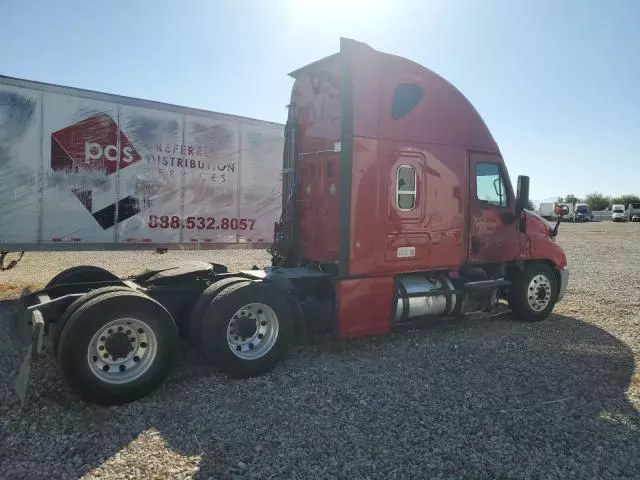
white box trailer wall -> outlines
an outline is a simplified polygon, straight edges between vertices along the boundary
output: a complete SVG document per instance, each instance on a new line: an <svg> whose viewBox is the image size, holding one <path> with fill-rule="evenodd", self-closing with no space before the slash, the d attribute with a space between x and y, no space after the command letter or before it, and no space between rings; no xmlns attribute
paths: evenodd
<svg viewBox="0 0 640 480"><path fill-rule="evenodd" d="M541 217L542 217L546 219L550 219L554 217L555 216L554 209L554 203L552 202L543 202L539 204L538 212Z"/></svg>
<svg viewBox="0 0 640 480"><path fill-rule="evenodd" d="M272 240L274 223L279 219L281 208L281 174L284 139L284 125L247 118L0 76L0 251L136 249L140 248L209 249L236 247L266 247Z"/></svg>

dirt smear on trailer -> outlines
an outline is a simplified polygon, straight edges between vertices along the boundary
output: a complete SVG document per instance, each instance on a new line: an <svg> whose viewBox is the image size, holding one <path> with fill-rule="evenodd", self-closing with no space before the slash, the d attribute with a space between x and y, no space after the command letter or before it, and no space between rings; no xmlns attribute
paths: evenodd
<svg viewBox="0 0 640 480"><path fill-rule="evenodd" d="M11 158L11 149L14 143L17 143L26 131L36 110L37 102L30 98L16 93L0 91L0 169L10 162Z"/></svg>
<svg viewBox="0 0 640 480"><path fill-rule="evenodd" d="M0 214L4 208L16 208L12 204L22 193L26 186L28 191L34 187L37 181L36 172L32 169L19 165L12 164L14 146L19 143L26 133L35 114L37 106L37 100L14 92L0 91ZM0 228L4 228L1 223Z"/></svg>

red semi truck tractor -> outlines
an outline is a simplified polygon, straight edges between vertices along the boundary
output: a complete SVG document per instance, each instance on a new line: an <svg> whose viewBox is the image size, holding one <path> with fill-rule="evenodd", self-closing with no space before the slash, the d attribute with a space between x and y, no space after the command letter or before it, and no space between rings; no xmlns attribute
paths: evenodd
<svg viewBox="0 0 640 480"><path fill-rule="evenodd" d="M255 376L269 371L282 360L295 335L320 332L333 334L338 338L387 333L396 327L435 317L459 317L471 312L492 312L507 305L516 317L525 321L544 321L564 294L568 283L567 259L555 238L559 229L526 209L530 178L520 175L515 190L498 147L478 112L456 88L433 72L405 58L380 52L353 40L341 39L340 52L292 72L294 82L284 136L281 219L275 224L270 267L233 272L218 264L184 263L122 279L98 267L74 267L55 276L45 289L23 296L32 330L31 351L39 351L45 334L50 337L53 353L68 384L87 401L103 404L127 403L148 394L162 383L174 361L182 334L224 372L235 377Z"/></svg>

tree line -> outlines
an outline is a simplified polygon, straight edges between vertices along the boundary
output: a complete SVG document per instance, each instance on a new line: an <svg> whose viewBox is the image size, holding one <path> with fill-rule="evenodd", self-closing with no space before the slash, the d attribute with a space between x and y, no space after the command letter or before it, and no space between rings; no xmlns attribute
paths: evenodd
<svg viewBox="0 0 640 480"><path fill-rule="evenodd" d="M621 204L626 206L630 203L640 203L640 197L633 194L628 194L614 197L608 196L596 192L588 194L583 198L579 198L572 194L567 195L563 197L558 197L558 202L574 204L577 203L587 203L592 211L604 210L615 204Z"/></svg>

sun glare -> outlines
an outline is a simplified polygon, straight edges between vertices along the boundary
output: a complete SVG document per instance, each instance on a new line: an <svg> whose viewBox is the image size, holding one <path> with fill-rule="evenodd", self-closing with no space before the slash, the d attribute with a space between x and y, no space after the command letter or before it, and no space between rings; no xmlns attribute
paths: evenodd
<svg viewBox="0 0 640 480"><path fill-rule="evenodd" d="M378 0L324 0L320 1L304 0L294 0L289 4L294 18L298 21L309 21L328 22L327 26L336 25L345 25L345 23L352 23L361 24L365 22L370 21L380 13L381 6L382 2Z"/></svg>

